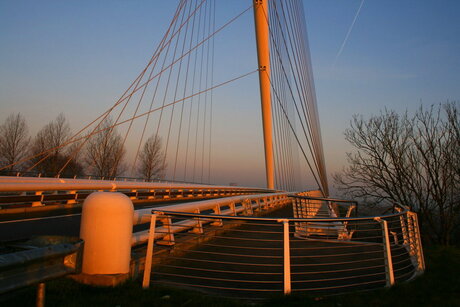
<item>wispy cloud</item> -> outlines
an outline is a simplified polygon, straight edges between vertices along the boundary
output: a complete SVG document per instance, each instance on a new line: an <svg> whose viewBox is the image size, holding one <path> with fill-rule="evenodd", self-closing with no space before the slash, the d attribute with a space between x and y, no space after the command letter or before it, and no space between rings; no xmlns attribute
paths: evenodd
<svg viewBox="0 0 460 307"><path fill-rule="evenodd" d="M347 42L355 24L362 8L365 1L366 0L362 0L358 9L351 24L339 50L337 54L336 55L334 62L333 67L335 67L338 59L342 53Z"/></svg>

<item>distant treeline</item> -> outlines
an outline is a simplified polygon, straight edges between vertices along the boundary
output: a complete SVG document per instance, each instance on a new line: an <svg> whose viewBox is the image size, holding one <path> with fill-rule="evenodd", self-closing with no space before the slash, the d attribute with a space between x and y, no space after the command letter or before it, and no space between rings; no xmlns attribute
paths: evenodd
<svg viewBox="0 0 460 307"><path fill-rule="evenodd" d="M91 175L101 178L112 178L127 175L128 166L124 141L110 117L101 122L97 129L98 133L90 134L76 141L65 116L61 113L53 120L40 129L34 136L30 135L26 119L18 113L9 115L0 127L0 174L7 175L13 175L20 172L48 177L58 176L63 177L69 177ZM141 177L148 180L163 178L166 170L165 157L162 148L162 142L160 136L153 135L144 142L137 155L128 175Z"/></svg>

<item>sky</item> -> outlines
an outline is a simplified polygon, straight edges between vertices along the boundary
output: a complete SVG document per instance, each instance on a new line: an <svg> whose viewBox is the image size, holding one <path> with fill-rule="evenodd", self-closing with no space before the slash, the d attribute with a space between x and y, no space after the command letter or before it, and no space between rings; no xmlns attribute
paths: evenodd
<svg viewBox="0 0 460 307"><path fill-rule="evenodd" d="M460 17L460 2L456 0L365 0L345 44L343 43L362 0L303 0L305 12L328 175L340 170L346 164L346 152L352 150L342 136L354 113L368 117L385 108L412 112L419 106L460 99ZM113 0L97 1L18 0L0 2L0 123L12 112L20 112L26 117L32 135L61 112L69 119L72 129L76 130L100 114L116 101L144 67L165 32L176 7L176 1ZM214 181L221 184L235 182L241 185L260 186L264 184L263 154L258 87L256 75L252 75L218 90L215 112L212 168ZM216 37L216 81L223 81L256 68L256 59L252 15L250 11ZM251 5L250 0L217 1L217 20L223 22Z"/></svg>

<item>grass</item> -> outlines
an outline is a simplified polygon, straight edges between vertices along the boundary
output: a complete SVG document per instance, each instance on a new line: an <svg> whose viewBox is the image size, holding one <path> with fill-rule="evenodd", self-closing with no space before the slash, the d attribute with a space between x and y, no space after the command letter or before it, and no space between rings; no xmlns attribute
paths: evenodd
<svg viewBox="0 0 460 307"><path fill-rule="evenodd" d="M427 268L426 273L413 281L395 286L389 289L385 289L318 298L301 295L273 298L259 306L397 306L460 306L460 248L435 246L425 249L425 256ZM153 306L248 306L248 303L215 297L206 296L198 292L170 288L159 285L153 286L148 290L143 291L139 281L132 281L115 288L95 288L79 284L69 279L61 279L46 283L46 306ZM35 302L35 288L31 287L18 292L9 294L7 298L0 299L0 306L33 306Z"/></svg>

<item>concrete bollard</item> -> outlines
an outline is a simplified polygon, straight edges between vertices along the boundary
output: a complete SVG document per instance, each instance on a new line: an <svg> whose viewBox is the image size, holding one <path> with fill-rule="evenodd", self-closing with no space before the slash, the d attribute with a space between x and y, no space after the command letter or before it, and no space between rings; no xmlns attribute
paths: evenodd
<svg viewBox="0 0 460 307"><path fill-rule="evenodd" d="M121 193L111 192L94 192L83 202L80 236L84 241L82 273L87 275L114 274L129 274L131 254L131 246L134 210L132 202L127 196Z"/></svg>

